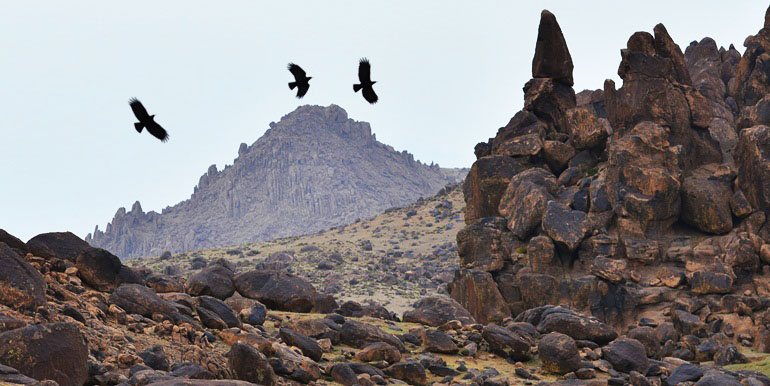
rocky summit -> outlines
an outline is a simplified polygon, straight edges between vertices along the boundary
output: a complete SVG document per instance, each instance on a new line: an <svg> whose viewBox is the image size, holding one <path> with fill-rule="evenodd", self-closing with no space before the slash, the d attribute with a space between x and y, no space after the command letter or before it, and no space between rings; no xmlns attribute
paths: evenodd
<svg viewBox="0 0 770 386"><path fill-rule="evenodd" d="M388 208L403 205L434 194L448 183L459 181L464 177L462 169L443 169L435 165L425 165L405 151L399 152L377 141L368 123L351 120L341 107L303 106L285 116L252 145L241 144L233 164L219 171L214 164L200 179L190 199L158 212L144 212L139 201L128 211L121 207L104 231L97 228L85 238L90 245L109 250L123 259L161 255L164 251L177 252L262 241L310 233L373 216Z"/></svg>

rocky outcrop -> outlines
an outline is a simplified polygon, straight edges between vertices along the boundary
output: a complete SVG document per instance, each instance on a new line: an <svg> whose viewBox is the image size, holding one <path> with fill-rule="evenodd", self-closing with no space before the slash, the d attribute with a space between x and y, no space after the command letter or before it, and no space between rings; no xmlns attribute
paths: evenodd
<svg viewBox="0 0 770 386"><path fill-rule="evenodd" d="M0 242L0 284L0 303L15 308L22 308L33 309L46 303L46 299L45 295L47 286L41 274L31 265L26 261L18 256L16 252L4 243Z"/></svg>
<svg viewBox="0 0 770 386"><path fill-rule="evenodd" d="M93 246L106 249L124 259L162 254L166 251L176 252L253 242L310 233L375 215L386 209L412 202L418 198L432 195L447 184L465 178L458 171L422 164L405 151L399 152L377 141L368 123L351 120L342 108L332 105L327 107L303 106L274 123L260 139L250 146L242 145L234 162L221 170L212 165L200 179L190 199L164 209L161 213L144 211L137 201L129 211L120 208L104 231L97 228L85 240Z"/></svg>

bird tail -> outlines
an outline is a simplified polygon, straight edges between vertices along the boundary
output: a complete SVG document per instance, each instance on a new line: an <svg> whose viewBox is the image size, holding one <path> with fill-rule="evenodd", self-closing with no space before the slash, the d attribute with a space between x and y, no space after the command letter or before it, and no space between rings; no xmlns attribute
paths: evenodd
<svg viewBox="0 0 770 386"><path fill-rule="evenodd" d="M287 84L292 91L296 86L297 88L297 82L291 82Z"/></svg>
<svg viewBox="0 0 770 386"><path fill-rule="evenodd" d="M353 86L354 92L358 92L359 90L363 88L364 87L360 84L354 84Z"/></svg>
<svg viewBox="0 0 770 386"><path fill-rule="evenodd" d="M138 133L141 133L144 127L142 123L138 122L134 123L135 128Z"/></svg>

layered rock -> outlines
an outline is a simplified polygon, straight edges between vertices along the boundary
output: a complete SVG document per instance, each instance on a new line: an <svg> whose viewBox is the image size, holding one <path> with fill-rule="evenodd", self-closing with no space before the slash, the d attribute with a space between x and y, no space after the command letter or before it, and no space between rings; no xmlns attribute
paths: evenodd
<svg viewBox="0 0 770 386"><path fill-rule="evenodd" d="M97 229L85 239L91 245L106 249L124 259L161 254L165 251L176 252L261 241L310 233L375 215L389 208L402 205L433 194L449 183L464 178L457 170L422 164L405 151L399 152L377 141L368 123L351 120L342 108L333 106L303 106L274 123L260 139L250 146L242 145L233 164L219 171L213 164L201 178L190 199L164 209L161 213L144 211L137 201L129 211L120 208L104 231Z"/></svg>

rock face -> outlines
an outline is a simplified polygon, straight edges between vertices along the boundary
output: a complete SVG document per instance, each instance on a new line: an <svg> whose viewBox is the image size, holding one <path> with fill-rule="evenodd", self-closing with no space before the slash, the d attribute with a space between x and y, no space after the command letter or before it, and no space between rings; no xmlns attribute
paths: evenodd
<svg viewBox="0 0 770 386"><path fill-rule="evenodd" d="M23 259L12 249L4 243L0 242L0 284L0 303L13 308L22 308L33 309L38 306L46 304L46 299L45 294L47 286L42 276L36 269Z"/></svg>
<svg viewBox="0 0 770 386"><path fill-rule="evenodd" d="M260 241L309 233L375 215L388 208L405 204L433 194L449 183L465 177L457 171L422 164L406 152L399 152L377 141L368 123L351 120L342 108L333 106L303 106L274 123L260 139L250 146L242 146L233 164L220 171L213 165L200 179L190 199L164 209L162 213L144 212L137 201L129 212L121 207L104 231L97 229L85 239L91 245L109 250L123 259L156 255L166 251L175 252Z"/></svg>
<svg viewBox="0 0 770 386"><path fill-rule="evenodd" d="M74 262L78 254L90 247L88 243L70 232L53 232L38 235L29 240L26 244L30 252L37 256L48 258L55 258L66 259Z"/></svg>
<svg viewBox="0 0 770 386"><path fill-rule="evenodd" d="M18 370L23 374L38 380L53 380L63 386L78 386L84 384L88 376L88 350L84 336L75 324L65 323L36 325L14 330L0 334L0 362Z"/></svg>

